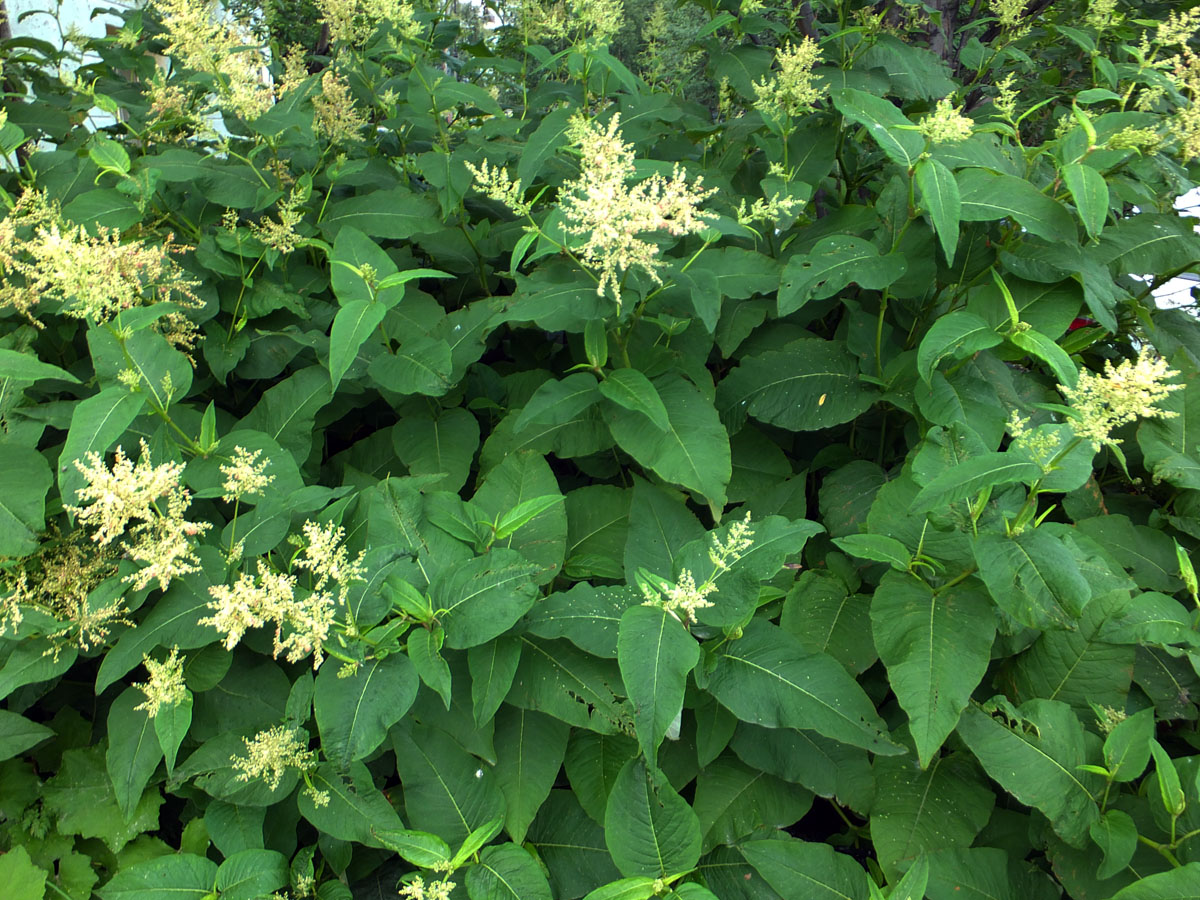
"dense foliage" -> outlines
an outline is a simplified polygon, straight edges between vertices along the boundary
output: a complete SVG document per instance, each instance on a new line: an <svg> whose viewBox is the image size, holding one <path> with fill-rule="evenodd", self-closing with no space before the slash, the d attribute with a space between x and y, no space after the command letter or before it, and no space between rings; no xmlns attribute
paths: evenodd
<svg viewBox="0 0 1200 900"><path fill-rule="evenodd" d="M103 38L4 42L0 275L0 892L6 900L228 900L389 897L486 900L868 900L1200 897L1200 636L1192 555L1200 540L1200 325L1187 309L1157 310L1151 289L1200 262L1200 239L1171 201L1192 187L1200 143L1200 13L1178 3L878 3L641 3L632 31L619 0L503 5L495 28L394 0L288 0L242 22L196 0L158 0Z"/></svg>

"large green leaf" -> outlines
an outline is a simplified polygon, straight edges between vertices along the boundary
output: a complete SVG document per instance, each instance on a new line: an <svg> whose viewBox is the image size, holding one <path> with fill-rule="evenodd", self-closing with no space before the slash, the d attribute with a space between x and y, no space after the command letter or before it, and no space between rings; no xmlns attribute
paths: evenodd
<svg viewBox="0 0 1200 900"><path fill-rule="evenodd" d="M974 542L973 548L980 575L996 604L1018 622L1036 628L1071 628L1091 596L1091 589L1080 571L1078 561L1062 541L1044 529L1034 529L1009 537L994 533L980 533Z"/></svg>
<svg viewBox="0 0 1200 900"><path fill-rule="evenodd" d="M671 786L657 769L650 768L641 756L626 763L618 773L609 796L605 813L605 841L617 867L624 876L662 877L689 871L695 866L700 856L702 836L698 819L691 807Z"/></svg>
<svg viewBox="0 0 1200 900"><path fill-rule="evenodd" d="M329 367L332 389L336 391L339 383L355 359L359 350L383 320L388 310L382 303L361 300L355 300L343 305L336 314L330 336L330 346Z"/></svg>
<svg viewBox="0 0 1200 900"><path fill-rule="evenodd" d="M220 866L217 872L216 885L222 900L254 900L288 885L289 873L287 858L277 851L266 849L248 849L229 856Z"/></svg>
<svg viewBox="0 0 1200 900"><path fill-rule="evenodd" d="M8 710L0 710L0 761L9 759L53 736L55 732L49 728Z"/></svg>
<svg viewBox="0 0 1200 900"><path fill-rule="evenodd" d="M617 646L618 660L633 709L634 725L643 754L651 764L655 763L658 748L677 716L681 714L688 674L700 659L699 645L676 616L657 606L636 605L626 610L621 617Z"/></svg>
<svg viewBox="0 0 1200 900"><path fill-rule="evenodd" d="M769 351L742 359L739 366L727 375L718 386L717 399L722 416L733 432L742 426L747 415L776 426L794 431L814 431L851 421L871 406L878 396L859 378L858 362L837 342L804 339L792 342L783 350Z"/></svg>
<svg viewBox="0 0 1200 900"><path fill-rule="evenodd" d="M960 230L961 200L958 185L952 172L942 163L931 157L921 161L916 167L914 174L917 185L921 192L922 201L936 232L948 264L953 265Z"/></svg>
<svg viewBox="0 0 1200 900"><path fill-rule="evenodd" d="M54 480L48 461L34 449L14 444L1 444L0 449L0 556L18 558L33 552L38 546L38 535L44 529L45 509L45 497Z"/></svg>
<svg viewBox="0 0 1200 900"><path fill-rule="evenodd" d="M197 855L181 853L146 859L121 869L99 892L103 900L204 900L209 897L215 884L218 868L216 863Z"/></svg>
<svg viewBox="0 0 1200 900"><path fill-rule="evenodd" d="M704 767L697 779L694 807L700 822L706 852L718 844L731 844L763 829L780 829L792 826L808 812L812 805L813 795L809 790L748 766L730 756L725 756Z"/></svg>
<svg viewBox="0 0 1200 900"><path fill-rule="evenodd" d="M534 857L528 852L516 844L504 844L487 847L481 855L479 863L467 870L465 881L468 895L472 900L551 900L552 894L546 878Z"/></svg>
<svg viewBox="0 0 1200 900"><path fill-rule="evenodd" d="M1112 896L1111 900L1192 900L1196 895L1200 881L1200 862L1191 862L1185 866L1146 876L1133 884L1122 889Z"/></svg>
<svg viewBox="0 0 1200 900"><path fill-rule="evenodd" d="M605 844L603 828L586 814L570 790L553 790L541 808L527 835L527 843L534 847L547 870L552 890L556 897L580 897L596 887L618 879L621 875L615 867ZM603 818L603 802L598 811Z"/></svg>
<svg viewBox="0 0 1200 900"><path fill-rule="evenodd" d="M922 768L930 764L947 736L953 731L962 712L988 667L995 630L995 613L985 593L967 585L934 592L926 583L910 575L890 572L882 580L871 603L872 632L876 648L888 670L889 680L900 704L909 716L909 729L915 743Z"/></svg>
<svg viewBox="0 0 1200 900"><path fill-rule="evenodd" d="M506 813L505 799L490 768L483 768L478 761L459 747L447 733L427 726L403 723L393 729L391 734L402 784L408 821L415 829L436 834L453 846L458 846L471 831Z"/></svg>
<svg viewBox="0 0 1200 900"><path fill-rule="evenodd" d="M704 529L685 503L683 497L671 490L652 484L634 475L630 513L630 525L624 552L624 569L628 575L633 575L640 567L665 577L672 573L675 554L685 545L703 536Z"/></svg>
<svg viewBox="0 0 1200 900"><path fill-rule="evenodd" d="M948 848L969 846L988 822L995 802L995 794L969 756L959 753L939 757L922 770L914 766L911 757L879 758L875 765L877 788L870 818L872 838L881 866L890 874L905 870L919 855Z"/></svg>
<svg viewBox="0 0 1200 900"><path fill-rule="evenodd" d="M836 235L821 239L809 252L791 257L783 270L778 295L778 316L785 316L799 309L811 300L819 300L835 295L852 282L869 289L881 290L905 275L908 265L905 256L900 253L881 254L875 245L863 239L848 235Z"/></svg>
<svg viewBox="0 0 1200 900"><path fill-rule="evenodd" d="M747 625L740 639L730 642L719 656L708 682L708 690L741 720L773 728L811 729L830 738L884 754L903 752L888 738L888 731L869 698L840 664L825 654L811 653L787 632L758 617Z"/></svg>
<svg viewBox="0 0 1200 900"><path fill-rule="evenodd" d="M374 659L362 664L346 677L333 665L323 667L315 681L314 710L325 758L344 769L352 762L366 757L386 740L389 728L401 719L411 706L418 690L417 674L406 656L394 652L382 659Z"/></svg>
<svg viewBox="0 0 1200 900"><path fill-rule="evenodd" d="M651 425L661 431L667 431L671 425L667 410L652 382L638 370L629 368L613 370L598 386L598 390L604 397L626 410L642 414Z"/></svg>
<svg viewBox="0 0 1200 900"><path fill-rule="evenodd" d="M138 690L132 687L126 689L114 702L109 711L107 722L109 738L106 756L106 767L112 781L118 805L127 820L131 818L150 779L163 757L163 753L156 735L153 721L144 710L134 709L147 698Z"/></svg>
<svg viewBox="0 0 1200 900"><path fill-rule="evenodd" d="M521 659L506 702L525 708L543 712L577 727L608 733L616 732L622 721L615 690L621 690L619 671L615 662L599 659L581 651L562 641L545 641L522 637Z"/></svg>
<svg viewBox="0 0 1200 900"><path fill-rule="evenodd" d="M782 897L809 900L867 900L868 892L862 869L851 857L836 852L831 845L795 840L761 840L744 843L740 849L746 859Z"/></svg>
<svg viewBox="0 0 1200 900"><path fill-rule="evenodd" d="M657 378L654 384L668 416L669 426L665 431L646 427L646 415L620 407L609 410L608 422L616 443L640 464L652 470L665 480L701 494L715 509L725 505L725 488L731 478L731 460L728 436L711 402L699 389L679 375L670 374Z"/></svg>
<svg viewBox="0 0 1200 900"><path fill-rule="evenodd" d="M0 882L6 886L7 900L42 900L45 892L46 871L34 864L27 851L23 846L17 845L0 857Z"/></svg>
<svg viewBox="0 0 1200 900"><path fill-rule="evenodd" d="M510 453L496 466L489 471L473 497L473 503L493 522L498 522L523 504L542 499L546 507L510 534L498 536L494 547L519 551L526 561L537 564L539 569L533 573L537 584L548 583L559 574L564 560L567 534L567 518L562 502L554 502L562 496L555 476L544 456L532 451Z"/></svg>
<svg viewBox="0 0 1200 900"><path fill-rule="evenodd" d="M74 464L76 460L86 462L87 454L92 453L103 455L123 434L140 412L145 402L145 394L131 392L122 385L106 388L95 395L79 402L72 413L69 431L59 458L58 475L59 492L64 504L74 504L78 501L77 492L87 481ZM135 456L134 447L123 447L128 456Z"/></svg>
<svg viewBox="0 0 1200 900"><path fill-rule="evenodd" d="M1087 841L1089 828L1099 817L1096 789L1103 784L1097 776L1080 770L1078 766L1097 762L1088 749L1089 742L1082 725L1068 705L1057 701L1036 699L1029 701L1016 710L1005 711L1003 720L974 704L965 710L958 726L958 733L989 775L1018 800L1043 812L1061 838L1072 846L1083 847Z"/></svg>
<svg viewBox="0 0 1200 900"><path fill-rule="evenodd" d="M846 118L863 126L893 162L911 171L925 147L925 138L912 129L912 124L891 100L851 88L844 88L830 92L836 107Z"/></svg>
<svg viewBox="0 0 1200 900"><path fill-rule="evenodd" d="M921 342L917 358L917 372L927 384L931 381L932 372L945 357L950 356L961 359L1001 343L1002 339L988 322L964 310L957 310L936 320L926 333Z"/></svg>
<svg viewBox="0 0 1200 900"><path fill-rule="evenodd" d="M420 195L404 189L397 188L390 191L376 191L331 203L321 221L321 227L328 239L334 237L343 226L350 225L373 237L386 239L403 240L430 229L439 219L436 203L429 195Z"/></svg>
<svg viewBox="0 0 1200 900"><path fill-rule="evenodd" d="M1143 454L1147 468L1153 473L1155 479L1165 481L1181 489L1200 489L1200 377L1191 372L1184 389L1174 391L1156 405L1172 416L1143 419L1138 427L1137 440Z"/></svg>
<svg viewBox="0 0 1200 900"><path fill-rule="evenodd" d="M1096 169L1082 163L1071 163L1062 167L1061 174L1064 184L1070 192L1080 219L1089 237L1095 239L1100 235L1108 215L1110 202L1108 186L1103 176Z"/></svg>
<svg viewBox="0 0 1200 900"><path fill-rule="evenodd" d="M303 464L310 454L313 442L315 417L333 398L328 371L321 366L312 366L301 370L266 390L257 404L239 423L239 428L264 432L292 454L298 464Z"/></svg>
<svg viewBox="0 0 1200 900"><path fill-rule="evenodd" d="M565 723L535 711L506 706L496 715L494 741L498 760L493 772L507 803L505 827L511 839L518 844L523 843L528 829L554 785L564 758L570 729Z"/></svg>
<svg viewBox="0 0 1200 900"><path fill-rule="evenodd" d="M344 777L330 764L322 765L312 776L313 787L325 795L324 803L316 803L308 791L301 791L297 799L300 812L318 831L343 841L353 841L371 847L384 847L375 833L401 828L400 818L383 793L375 786L370 772L362 762L352 762Z"/></svg>
<svg viewBox="0 0 1200 900"><path fill-rule="evenodd" d="M944 507L961 500L975 498L982 490L1003 484L1020 483L1032 484L1042 473L1041 467L1028 459L1012 454L994 452L969 458L938 475L922 488L914 500L909 512L918 514Z"/></svg>
<svg viewBox="0 0 1200 900"><path fill-rule="evenodd" d="M498 548L485 555L472 559L461 565L445 568L433 579L429 594L433 608L446 633L446 646L457 649L464 649L482 644L500 635L515 623L534 603L538 591L531 577L538 569L513 550Z"/></svg>
<svg viewBox="0 0 1200 900"><path fill-rule="evenodd" d="M1030 182L1012 175L996 174L980 168L969 168L958 173L957 177L961 199L961 217L964 222L991 221L1010 218L1034 235L1051 242L1074 239L1077 227L1065 207L1041 192Z"/></svg>

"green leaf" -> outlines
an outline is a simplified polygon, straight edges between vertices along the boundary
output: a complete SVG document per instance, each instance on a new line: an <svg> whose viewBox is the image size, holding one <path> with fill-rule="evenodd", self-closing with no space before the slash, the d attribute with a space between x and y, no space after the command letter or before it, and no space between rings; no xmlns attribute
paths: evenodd
<svg viewBox="0 0 1200 900"><path fill-rule="evenodd" d="M154 730L164 757L168 774L173 773L178 751L191 725L193 705L193 697L191 691L186 691L183 699L171 706L161 706L153 720Z"/></svg>
<svg viewBox="0 0 1200 900"><path fill-rule="evenodd" d="M1009 338L1016 346L1045 362L1050 368L1059 384L1074 388L1078 379L1078 369L1067 353L1054 341L1037 331L1031 329L1013 333Z"/></svg>
<svg viewBox="0 0 1200 900"><path fill-rule="evenodd" d="M543 641L522 637L521 659L506 701L516 706L543 712L577 727L607 733L616 731L622 715L613 689L621 690L619 671L615 663L591 656L562 641Z"/></svg>
<svg viewBox="0 0 1200 900"><path fill-rule="evenodd" d="M156 830L159 824L159 808L163 801L160 790L149 788L143 793L132 817L127 820L117 805L111 779L106 770L103 748L97 746L86 749L68 749L63 754L59 772L45 784L43 796L46 809L56 816L56 828L60 834L101 839L109 850L115 853L141 833Z"/></svg>
<svg viewBox="0 0 1200 900"><path fill-rule="evenodd" d="M498 816L471 830L448 864L452 870L461 866L474 856L481 848L499 834L503 826L503 816Z"/></svg>
<svg viewBox="0 0 1200 900"><path fill-rule="evenodd" d="M669 417L669 428L664 432L645 428L645 415L620 408L610 411L609 424L616 443L640 464L652 470L665 480L701 494L715 509L725 505L725 488L731 476L731 462L728 435L711 403L699 389L679 375L669 374L656 379L655 386Z"/></svg>
<svg viewBox="0 0 1200 900"><path fill-rule="evenodd" d="M96 189L79 194L63 207L63 216L71 221L108 228L120 231L130 228L142 220L143 214L137 203L131 198L114 189Z"/></svg>
<svg viewBox="0 0 1200 900"><path fill-rule="evenodd" d="M1191 862L1183 866L1147 876L1113 894L1110 900L1190 900L1195 897L1198 883L1200 885L1200 862Z"/></svg>
<svg viewBox="0 0 1200 900"><path fill-rule="evenodd" d="M650 483L635 475L633 479L633 490L629 517L630 523L623 559L625 572L632 576L640 567L664 576L672 572L674 556L686 544L703 537L704 529L678 493Z"/></svg>
<svg viewBox="0 0 1200 900"><path fill-rule="evenodd" d="M472 704L474 719L477 726L481 726L492 718L508 693L519 663L521 652L521 642L516 638L502 637L482 645L469 648L467 656L471 680Z"/></svg>
<svg viewBox="0 0 1200 900"><path fill-rule="evenodd" d="M171 854L135 863L128 867L122 867L110 881L98 891L103 900L205 900L213 889L218 869L216 863L193 854Z"/></svg>
<svg viewBox="0 0 1200 900"><path fill-rule="evenodd" d="M517 166L517 177L523 185L527 187L533 184L545 164L567 140L566 136L573 110L568 106L550 111L540 122L523 146Z"/></svg>
<svg viewBox="0 0 1200 900"><path fill-rule="evenodd" d="M916 167L914 177L921 194L922 201L936 232L948 265L953 265L960 229L961 202L958 184L952 172L942 163L935 159L923 159Z"/></svg>
<svg viewBox="0 0 1200 900"><path fill-rule="evenodd" d="M113 386L79 402L73 412L67 438L59 457L58 478L59 492L64 504L74 504L78 502L77 492L87 481L74 465L75 460L85 461L88 453L104 454L123 434L140 412L145 400L145 394L131 392L123 386ZM132 455L133 447L124 448Z"/></svg>
<svg viewBox="0 0 1200 900"><path fill-rule="evenodd" d="M505 829L514 843L523 844L528 829L554 785L564 759L570 729L565 723L534 711L504 706L496 717L494 740L498 759L493 772L506 800Z"/></svg>
<svg viewBox="0 0 1200 900"><path fill-rule="evenodd" d="M1076 559L1061 541L1043 529L1032 529L1012 537L982 532L974 541L973 548L980 575L997 605L1020 623L1037 628L1068 628L1073 626L1091 596L1091 589L1081 573Z"/></svg>
<svg viewBox="0 0 1200 900"><path fill-rule="evenodd" d="M601 395L595 376L585 372L578 372L560 380L550 379L538 387L526 402L514 424L514 431L520 432L532 426L558 425L571 421L588 408L600 400Z"/></svg>
<svg viewBox="0 0 1200 900"><path fill-rule="evenodd" d="M5 884L6 900L42 900L45 891L46 871L34 864L25 848L18 844L0 856L0 884Z"/></svg>
<svg viewBox="0 0 1200 900"><path fill-rule="evenodd" d="M445 478L430 485L431 489L457 491L466 483L479 442L480 433L478 419L464 408L451 408L439 412L436 418L428 415L405 416L392 430L392 443L397 455L412 475L445 474Z"/></svg>
<svg viewBox="0 0 1200 900"><path fill-rule="evenodd" d="M12 350L0 348L0 378L11 378L21 381L37 381L45 379L54 379L79 384L79 379L59 367L43 362L33 355Z"/></svg>
<svg viewBox="0 0 1200 900"><path fill-rule="evenodd" d="M34 722L16 713L0 709L0 761L7 760L37 745L55 734L53 730L43 725Z"/></svg>
<svg viewBox="0 0 1200 900"><path fill-rule="evenodd" d="M697 779L694 808L700 821L706 852L718 845L731 845L743 838L764 828L781 829L792 826L806 814L812 806L813 795L809 790L748 766L731 756L725 756L704 767Z"/></svg>
<svg viewBox="0 0 1200 900"><path fill-rule="evenodd" d="M0 557L20 558L35 551L39 543L38 536L45 528L45 497L54 480L49 464L43 456L32 448L8 443L0 445Z"/></svg>
<svg viewBox="0 0 1200 900"><path fill-rule="evenodd" d="M393 653L382 659L374 659L359 665L349 677L341 677L336 666L323 667L315 681L314 710L325 758L343 770L352 762L365 758L386 740L389 729L404 716L414 701L418 688L418 677L410 661L403 654Z"/></svg>
<svg viewBox="0 0 1200 900"><path fill-rule="evenodd" d="M1123 218L1104 230L1097 253L1104 262L1113 263L1123 272L1138 274L1161 274L1176 270L1200 260L1200 238L1187 220L1172 212L1163 214L1143 213Z"/></svg>
<svg viewBox="0 0 1200 900"><path fill-rule="evenodd" d="M75 662L79 652L73 647L57 650L46 640L35 640L25 639L15 646L0 669L0 700L23 686L51 680L67 672Z"/></svg>
<svg viewBox="0 0 1200 900"><path fill-rule="evenodd" d="M887 99L852 88L845 88L831 91L831 97L836 108L849 120L866 127L867 131L893 162L909 171L914 167L925 148L925 138L911 128L912 124L896 105Z"/></svg>
<svg viewBox="0 0 1200 900"><path fill-rule="evenodd" d="M386 848L395 852L412 864L422 868L435 869L453 858L450 846L438 836L430 833L403 829L392 829L375 832L376 836Z"/></svg>
<svg viewBox="0 0 1200 900"><path fill-rule="evenodd" d="M1001 343L1002 339L989 323L977 316L963 310L957 310L939 318L929 329L921 342L917 358L917 372L926 383L930 383L933 372L941 361L948 356L963 359Z"/></svg>
<svg viewBox="0 0 1200 900"><path fill-rule="evenodd" d="M388 191L375 191L355 197L331 203L321 221L321 228L327 239L333 239L343 226L352 226L373 237L385 239L404 240L431 229L431 224L440 220L436 201L427 195L419 195L401 187Z"/></svg>
<svg viewBox="0 0 1200 900"><path fill-rule="evenodd" d="M87 142L89 159L102 169L114 171L119 174L129 174L131 167L131 161L128 152L121 143L102 133L97 132L92 135Z"/></svg>
<svg viewBox="0 0 1200 900"><path fill-rule="evenodd" d="M947 506L964 499L974 499L982 490L1002 484L1019 483L1032 484L1042 473L1041 468L1035 463L1008 453L994 452L970 458L941 473L924 486L913 501L910 512L914 514L924 513Z"/></svg>
<svg viewBox="0 0 1200 900"><path fill-rule="evenodd" d="M790 634L758 617L746 626L741 638L728 644L727 649L716 658L716 666L709 677L708 690L742 721L774 728L811 729L830 738L887 755L903 751L889 740L887 729L869 698L845 669L830 656L810 653Z"/></svg>
<svg viewBox="0 0 1200 900"><path fill-rule="evenodd" d="M618 879L620 874L615 867L605 845L603 828L586 814L570 790L553 790L543 805L527 836L527 844L535 849L547 869L552 891L556 897L580 897L600 886ZM600 799L599 818L603 818L606 796Z"/></svg>
<svg viewBox="0 0 1200 900"><path fill-rule="evenodd" d="M152 721L145 712L134 708L146 699L136 688L127 688L113 703L107 718L109 745L106 754L106 766L112 781L118 805L127 820L131 818L148 783L163 756Z"/></svg>
<svg viewBox="0 0 1200 900"><path fill-rule="evenodd" d="M1071 163L1062 167L1060 174L1074 201L1079 218L1090 238L1096 239L1104 228L1108 215L1110 202L1108 186L1103 176L1096 169L1081 163Z"/></svg>
<svg viewBox="0 0 1200 900"><path fill-rule="evenodd" d="M301 370L266 390L257 404L239 423L239 428L264 432L291 454L299 465L307 460L313 444L315 417L332 399L329 373L321 366L312 366Z"/></svg>
<svg viewBox="0 0 1200 900"><path fill-rule="evenodd" d="M311 776L314 789L327 793L328 801L318 806L306 790L299 791L297 800L301 815L319 831L339 840L356 842L371 847L385 847L383 843L376 835L402 828L400 818L385 796L375 786L370 772L362 762L352 762L344 778L331 764L324 764Z"/></svg>
<svg viewBox="0 0 1200 900"><path fill-rule="evenodd" d="M413 628L408 634L407 649L408 657L423 682L440 696L446 709L450 710L452 703L452 675L448 665L440 652L444 638L440 629Z"/></svg>
<svg viewBox="0 0 1200 900"><path fill-rule="evenodd" d="M656 769L649 768L642 757L628 761L620 770L611 789L605 812L605 841L617 867L624 876L664 877L693 869L700 858L702 837L696 813Z"/></svg>
<svg viewBox="0 0 1200 900"><path fill-rule="evenodd" d="M1074 238L1077 227L1065 207L1041 192L1030 182L1012 175L996 174L980 168L969 168L958 173L957 178L961 199L961 217L964 222L991 221L1010 218L1034 235L1052 243Z"/></svg>
<svg viewBox="0 0 1200 900"><path fill-rule="evenodd" d="M361 347L384 319L388 309L381 303L359 300L355 300L341 306L334 319L330 336L329 367L332 388L335 392L341 379L354 361Z"/></svg>
<svg viewBox="0 0 1200 900"><path fill-rule="evenodd" d="M657 429L664 432L669 430L671 425L667 410L652 382L636 369L623 368L610 372L598 386L599 393L612 402L625 409L642 415Z"/></svg>
<svg viewBox="0 0 1200 900"><path fill-rule="evenodd" d="M473 503L487 516L496 521L515 510L527 501L561 495L557 479L543 455L532 451L517 451L509 454L489 472L473 498ZM505 548L520 552L524 559L539 566L533 580L539 584L550 582L560 571L564 560L567 528L566 515L562 506L552 501L547 507L507 536L497 538L492 549Z"/></svg>
<svg viewBox="0 0 1200 900"><path fill-rule="evenodd" d="M405 336L394 353L383 353L373 358L368 366L368 376L380 387L395 394L441 396L451 387L452 360L450 347L444 340L419 334Z"/></svg>
<svg viewBox="0 0 1200 900"><path fill-rule="evenodd" d="M656 894L656 879L643 876L624 878L596 888L585 895L584 900L648 900Z"/></svg>
<svg viewBox="0 0 1200 900"><path fill-rule="evenodd" d="M748 414L761 421L793 431L814 431L851 421L870 407L879 396L860 380L857 360L848 354L840 342L805 339L791 342L784 350L767 352L743 358L738 366L721 381L717 393L717 402L723 419L732 431L739 430Z"/></svg>
<svg viewBox="0 0 1200 900"><path fill-rule="evenodd" d="M248 849L229 856L219 867L216 876L216 885L221 894L221 900L255 900L287 885L289 880L289 866L286 858L277 851L265 849Z"/></svg>
<svg viewBox="0 0 1200 900"><path fill-rule="evenodd" d="M621 617L617 646L620 669L633 708L634 726L642 752L651 765L655 764L658 749L671 725L681 713L688 674L700 659L699 645L676 616L657 606L636 605L626 610Z"/></svg>
<svg viewBox="0 0 1200 900"><path fill-rule="evenodd" d="M504 844L489 847L484 850L478 864L467 870L465 881L468 895L472 900L551 900L552 894L546 878L538 864L526 850L515 844Z"/></svg>
<svg viewBox="0 0 1200 900"><path fill-rule="evenodd" d="M530 576L538 569L530 564L517 552L498 547L486 555L474 558L461 565L445 568L436 576L430 586L429 596L436 615L445 630L447 646L456 649L466 649L489 641L506 631L533 605L538 591Z"/></svg>
<svg viewBox="0 0 1200 900"><path fill-rule="evenodd" d="M1142 775L1151 757L1151 745L1155 731L1154 710L1149 708L1133 714L1117 724L1106 737L1103 747L1105 764L1115 782L1131 782Z"/></svg>
<svg viewBox="0 0 1200 900"><path fill-rule="evenodd" d="M863 239L849 235L836 235L823 238L809 252L792 256L783 269L778 295L777 314L781 317L791 314L813 299L819 300L834 296L852 282L868 289L881 290L901 278L907 270L906 257L900 253L881 254L875 245Z"/></svg>
<svg viewBox="0 0 1200 900"><path fill-rule="evenodd" d="M891 880L923 854L954 847L969 847L988 822L995 804L995 794L967 754L956 753L937 757L923 770L916 768L911 757L880 758L875 762L876 794L870 817L871 833L880 864Z"/></svg>
<svg viewBox="0 0 1200 900"><path fill-rule="evenodd" d="M1138 832L1136 822L1125 812L1118 809L1109 809L1099 819L1090 826L1089 832L1092 839L1103 852L1104 857L1097 872L1097 878L1104 880L1118 874L1129 865L1138 846Z"/></svg>
<svg viewBox="0 0 1200 900"><path fill-rule="evenodd" d="M414 828L436 834L451 845L458 845L476 828L504 814L507 805L492 772L459 747L447 733L427 726L406 723L393 728L391 737L397 760L397 767L404 790L404 801L408 820Z"/></svg>
<svg viewBox="0 0 1200 900"><path fill-rule="evenodd" d="M1058 835L1071 846L1084 847L1092 823L1100 818L1094 794L1099 779L1077 769L1090 760L1083 727L1069 706L1057 701L1035 699L1005 714L1005 718L1020 717L1010 721L1002 721L979 706L971 705L964 712L956 730L990 776L1022 803L1037 808L1047 816Z"/></svg>
<svg viewBox="0 0 1200 900"><path fill-rule="evenodd" d="M770 885L784 897L802 897L806 900L867 900L868 895L861 867L852 857L836 852L831 845L794 840L763 840L744 843L740 849L746 859Z"/></svg>
<svg viewBox="0 0 1200 900"><path fill-rule="evenodd" d="M1138 427L1137 440L1145 459L1146 466L1153 474L1155 481L1165 481L1179 488L1200 489L1200 448L1195 437L1200 431L1200 377L1193 373L1188 376L1184 389L1171 392L1166 399L1155 405L1169 416L1142 419Z"/></svg>
<svg viewBox="0 0 1200 900"><path fill-rule="evenodd" d="M890 564L892 568L898 571L907 571L913 555L903 543L886 535L872 534L858 534L834 539L835 546L856 557Z"/></svg>
<svg viewBox="0 0 1200 900"><path fill-rule="evenodd" d="M1152 740L1150 746L1155 765L1155 772L1162 806L1168 815L1175 817L1182 815L1186 808L1186 797L1181 786L1178 772L1171 758L1156 740Z"/></svg>
<svg viewBox="0 0 1200 900"><path fill-rule="evenodd" d="M509 537L526 525L531 521L566 499L561 493L539 497L535 497L522 501L507 511L501 514L495 524L495 540L503 540Z"/></svg>
<svg viewBox="0 0 1200 900"><path fill-rule="evenodd" d="M882 580L871 603L872 633L877 650L888 671L889 680L899 702L909 717L909 726L922 768L929 766L948 735L953 731L989 664L995 631L995 615L986 595L973 587L960 586L936 593L916 577L890 572Z"/></svg>

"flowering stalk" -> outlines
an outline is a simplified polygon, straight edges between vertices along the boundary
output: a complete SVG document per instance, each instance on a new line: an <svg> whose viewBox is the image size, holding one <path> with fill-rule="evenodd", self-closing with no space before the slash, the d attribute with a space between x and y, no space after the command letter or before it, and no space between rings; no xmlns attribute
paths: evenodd
<svg viewBox="0 0 1200 900"><path fill-rule="evenodd" d="M714 534L710 540L709 558L714 568L703 582L697 586L693 573L689 569L683 568L674 584L663 579L654 579L656 583L642 582L640 586L646 599L645 605L659 606L686 625L696 620L696 612L714 605L706 598L717 591L716 579L746 553L753 544L754 531L750 526L751 517L748 512L744 519L733 523L723 541Z"/></svg>

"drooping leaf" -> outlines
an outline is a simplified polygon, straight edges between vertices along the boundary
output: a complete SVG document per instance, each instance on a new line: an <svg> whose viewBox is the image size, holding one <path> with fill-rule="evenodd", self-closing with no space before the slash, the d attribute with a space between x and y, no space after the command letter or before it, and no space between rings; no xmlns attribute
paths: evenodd
<svg viewBox="0 0 1200 900"><path fill-rule="evenodd" d="M418 690L418 675L406 656L395 652L382 659L376 659L363 663L347 677L342 677L335 666L323 667L316 679L314 698L315 715L321 738L322 751L327 759L344 769L352 762L365 757L386 741L389 728L401 719L411 706Z"/></svg>
<svg viewBox="0 0 1200 900"><path fill-rule="evenodd" d="M623 875L657 877L688 871L694 867L700 856L702 837L698 820L690 805L675 791L658 770L648 767L644 759L639 757L627 762L617 776L608 799L605 815L605 838L614 862Z"/></svg>

